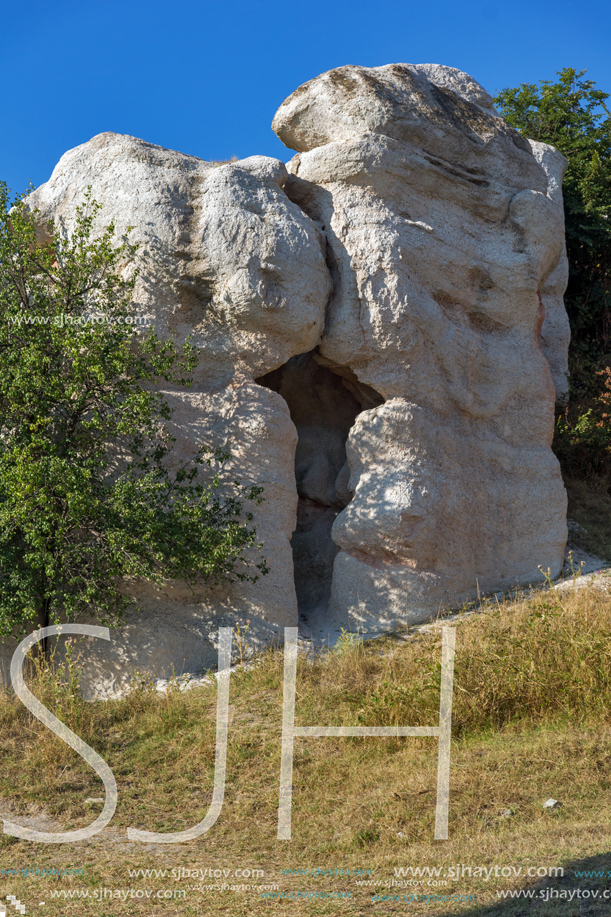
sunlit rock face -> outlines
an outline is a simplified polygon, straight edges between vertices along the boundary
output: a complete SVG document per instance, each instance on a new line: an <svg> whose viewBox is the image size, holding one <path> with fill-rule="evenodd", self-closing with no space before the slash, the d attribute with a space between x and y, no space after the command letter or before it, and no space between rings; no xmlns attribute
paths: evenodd
<svg viewBox="0 0 611 917"><path fill-rule="evenodd" d="M472 78L449 67L397 65L370 69L350 66L328 72L299 88L280 108L272 124L280 139L298 152L290 164L286 193L306 211L325 234L334 283L319 354L380 393L387 403L361 413L348 438L349 487L355 496L333 523L332 538L340 550L335 559L328 620L368 630L421 620L441 607L470 598L478 592L541 580L540 566L556 575L561 568L566 537L566 501L558 464L551 451L555 397L562 403L567 391L568 322L561 297L567 282L561 186L566 160L550 147L529 143L497 116L489 96Z"/></svg>
<svg viewBox="0 0 611 917"><path fill-rule="evenodd" d="M284 398L253 380L280 367L294 355L312 350L320 340L331 283L323 252L324 240L311 220L282 190L288 174L283 162L259 156L218 166L126 136L106 133L64 154L49 181L28 198L43 243L50 221L70 232L88 186L102 207L94 226L100 231L113 220L119 239L131 225L130 240L140 244L136 262L140 272L134 296L134 314L148 317L162 338L174 334L178 343L190 334L201 355L190 389L165 391L173 413L172 430L177 439L171 461L177 465L195 454L199 445L223 446L233 457L222 469L222 480L262 486L265 502L254 508L256 528L271 572L256 583L238 583L212 589L205 584L194 594L177 582L160 591L144 584L130 586L144 611L129 615L123 627L115 630L111 644L90 640L84 690L111 693L137 669L159 675L202 670L215 664L218 626L240 624L254 648L283 635L282 627L298 623L291 543L297 508L294 463L297 434Z"/></svg>
<svg viewBox="0 0 611 917"><path fill-rule="evenodd" d="M226 477L263 485L265 498L254 517L271 573L257 582L191 593L176 582L164 592L134 586L144 611L115 633L110 646L88 645L88 693L112 692L137 668L158 675L200 670L214 663L217 627L249 621L248 640L258 647L301 618L314 631L361 628L369 633L421 621L478 593L541 580L540 567L559 573L566 539L566 501L557 461L550 450L555 404L566 400L568 323L562 299L567 277L561 186L566 162L554 148L525 140L498 117L488 93L467 74L442 66L397 64L379 68L341 67L302 85L281 105L272 127L296 154L289 164L261 156L218 165L118 134L102 134L63 156L49 181L28 198L43 242L49 220L69 232L88 185L102 208L95 224L100 230L112 220L119 236L132 226L131 240L140 244L134 312L148 318L161 336L192 337L201 354L191 390L166 392L174 412L175 462L183 461L202 444L223 445L234 455Z"/></svg>

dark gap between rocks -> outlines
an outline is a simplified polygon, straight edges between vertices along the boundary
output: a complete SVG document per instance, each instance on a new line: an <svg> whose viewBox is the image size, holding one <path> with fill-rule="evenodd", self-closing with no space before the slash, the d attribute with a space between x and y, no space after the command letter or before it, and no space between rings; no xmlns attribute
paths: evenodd
<svg viewBox="0 0 611 917"><path fill-rule="evenodd" d="M334 364L314 351L293 357L280 368L257 379L257 383L279 393L286 401L298 434L295 464L295 472L298 495L297 526L291 541L293 551L295 584L301 620L306 624L313 613L326 610L330 598L333 562L338 550L331 537L331 528L337 516L354 496L348 489L349 471L346 455L346 443L349 431L360 412L382 404L384 399L372 388L361 383L350 369Z"/></svg>

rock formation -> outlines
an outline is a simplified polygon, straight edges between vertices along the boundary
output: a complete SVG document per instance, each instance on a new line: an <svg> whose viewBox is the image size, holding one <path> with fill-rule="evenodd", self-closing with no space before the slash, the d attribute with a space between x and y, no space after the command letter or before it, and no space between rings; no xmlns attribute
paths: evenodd
<svg viewBox="0 0 611 917"><path fill-rule="evenodd" d="M101 204L100 227L113 219L119 233L133 225L132 239L142 244L135 310L151 317L159 334L193 335L202 357L191 390L166 392L174 410L178 459L202 443L226 443L234 454L228 474L263 485L265 500L255 515L271 573L256 583L205 590L195 599L176 583L166 594L142 588L143 615L130 618L109 646L90 645L89 690L111 691L136 667L161 675L213 665L217 627L249 620L255 646L297 621L298 604L309 627L376 631L423 620L478 593L541 580L540 566L559 574L566 537L566 501L558 464L551 450L555 398L566 399L568 323L562 299L567 275L561 190L565 159L551 147L526 141L495 113L490 97L472 78L450 67L400 64L377 68L341 67L300 86L280 107L272 127L296 155L289 164L258 156L228 164L212 164L126 136L104 133L63 156L49 181L29 197L42 237L48 220L60 221L68 232L87 185Z"/></svg>
<svg viewBox="0 0 611 917"><path fill-rule="evenodd" d="M337 518L331 534L340 551L335 560L328 620L369 630L419 618L477 593L540 580L539 565L560 572L566 538L564 491L557 462L550 449L554 417L553 367L559 400L566 398L568 323L561 298L567 278L560 188L566 160L552 148L526 141L495 114L490 97L466 74L433 65L393 65L379 68L342 67L306 83L283 103L274 120L274 129L286 145L299 151L290 164L286 191L325 232L334 285L319 351L326 364L347 369L382 396L385 403L360 414L350 434L347 449L353 499Z"/></svg>

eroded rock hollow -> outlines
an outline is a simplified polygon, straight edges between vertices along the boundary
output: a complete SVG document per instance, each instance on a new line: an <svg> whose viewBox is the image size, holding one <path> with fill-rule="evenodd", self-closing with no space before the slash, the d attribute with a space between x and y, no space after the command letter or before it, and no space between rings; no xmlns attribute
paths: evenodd
<svg viewBox="0 0 611 917"><path fill-rule="evenodd" d="M255 584L237 584L192 596L175 583L166 595L141 587L142 615L130 619L105 648L91 643L88 670L92 691L113 691L136 667L158 674L200 670L213 663L218 626L251 620L250 636L258 646L298 619L298 609L310 626L378 631L423 620L478 593L541 580L539 566L560 572L566 538L566 500L558 463L551 450L555 400L567 399L568 322L562 298L567 278L561 187L566 161L554 148L524 139L498 116L487 93L470 77L452 67L399 64L379 68L341 67L300 86L281 106L272 124L280 139L297 154L288 164L262 156L218 166L123 135L103 134L64 155L49 180L29 198L43 238L47 220L62 221L68 231L88 185L103 206L99 228L114 219L119 234L131 225L142 252L135 309L151 317L159 334L193 335L202 357L191 390L166 392L173 406L178 460L201 443L229 443L234 457L227 473L264 486L265 502L257 509L256 524L272 572Z"/></svg>
<svg viewBox="0 0 611 917"><path fill-rule="evenodd" d="M349 486L350 473L345 444L359 412L384 402L380 396L341 367L331 370L329 362L315 352L293 357L288 363L256 381L281 395L287 404L298 435L295 460L295 474L298 499L296 528L291 539L293 553L295 586L301 620L310 630L324 632L331 591L334 562L339 549L333 540L332 528L338 515L348 504L354 495Z"/></svg>

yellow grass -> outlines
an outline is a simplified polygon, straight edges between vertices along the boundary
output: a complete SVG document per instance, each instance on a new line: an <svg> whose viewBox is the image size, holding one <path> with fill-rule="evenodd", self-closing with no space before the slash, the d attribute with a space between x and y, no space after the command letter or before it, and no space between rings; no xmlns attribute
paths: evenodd
<svg viewBox="0 0 611 917"><path fill-rule="evenodd" d="M439 886L369 886L357 885L357 876L281 875L281 869L373 869L366 881L395 882L394 868L466 866L565 867L565 880L550 880L553 888L603 888L602 880L575 877L573 869L611 868L607 852L611 811L611 600L602 589L543 590L541 594L486 605L457 622L449 841L433 841L438 746L435 739L295 739L292 840L276 840L282 706L283 652L271 649L254 668L232 672L226 794L220 818L208 834L187 845L145 845L126 842L127 826L171 832L190 827L204 816L210 803L214 763L216 686L160 696L142 684L120 701L85 703L47 673L39 673L34 690L112 766L119 788L119 804L111 826L89 843L60 845L33 844L5 837L0 839L0 894L14 894L27 903L27 912L63 916L216 914L236 917L254 912L276 915L470 915L582 914L574 902L499 902L497 891L537 886L538 879L466 876ZM439 700L440 631L415 635L407 633L367 643L344 641L339 650L298 660L297 723L301 725L436 725ZM89 824L102 807L85 799L103 797L103 787L86 764L31 716L15 699L4 695L0 703L0 808L14 819L42 817L47 830L65 830ZM287 893L352 893L352 899L262 898L259 890L201 890L216 879L129 876L128 870L140 867L172 870L200 868L261 868L266 875L252 882L228 878L228 884L270 884ZM183 899L52 899L52 891L94 891L98 888L185 891ZM372 901L374 895L410 893L475 895L476 901ZM4 876L1 869L83 867L83 875L57 878ZM558 810L544 811L541 804L551 796L564 804Z"/></svg>

